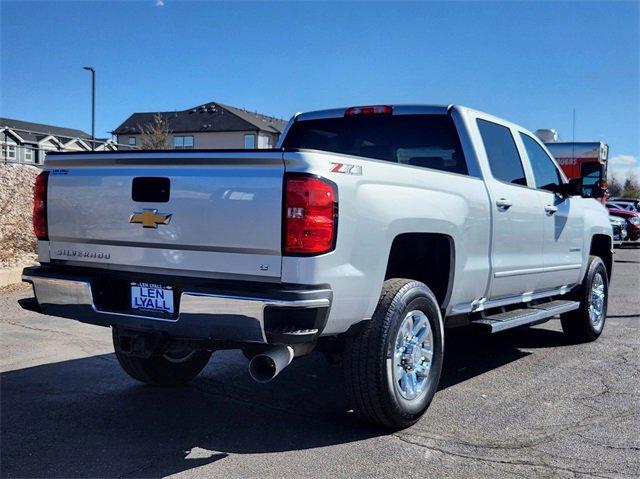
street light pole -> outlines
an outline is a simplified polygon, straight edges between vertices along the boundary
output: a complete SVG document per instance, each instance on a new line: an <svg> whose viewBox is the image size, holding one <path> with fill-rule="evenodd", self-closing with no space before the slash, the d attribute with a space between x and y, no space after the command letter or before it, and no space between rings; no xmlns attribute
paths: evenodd
<svg viewBox="0 0 640 479"><path fill-rule="evenodd" d="M82 68L91 72L92 76L92 142L91 146L93 151L95 148L95 69L92 67L86 66Z"/></svg>

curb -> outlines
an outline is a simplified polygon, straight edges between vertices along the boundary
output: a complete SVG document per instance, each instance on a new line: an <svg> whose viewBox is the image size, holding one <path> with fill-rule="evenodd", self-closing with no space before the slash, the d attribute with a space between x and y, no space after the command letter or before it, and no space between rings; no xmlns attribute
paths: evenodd
<svg viewBox="0 0 640 479"><path fill-rule="evenodd" d="M0 269L0 287L2 287L22 282L22 272L24 267L35 265L35 263L30 263L23 265L19 266L5 269Z"/></svg>

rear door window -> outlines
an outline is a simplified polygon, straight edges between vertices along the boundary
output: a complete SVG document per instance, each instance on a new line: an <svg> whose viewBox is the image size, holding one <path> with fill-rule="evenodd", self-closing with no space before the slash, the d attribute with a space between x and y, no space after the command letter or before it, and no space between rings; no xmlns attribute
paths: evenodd
<svg viewBox="0 0 640 479"><path fill-rule="evenodd" d="M504 182L527 186L527 183L521 159L510 129L506 127L486 120L478 119L477 122L487 155L489 164L493 177Z"/></svg>
<svg viewBox="0 0 640 479"><path fill-rule="evenodd" d="M314 149L387 161L467 175L467 166L453 119L447 115L364 115L347 117L297 121L292 125L283 142L283 147L289 149Z"/></svg>

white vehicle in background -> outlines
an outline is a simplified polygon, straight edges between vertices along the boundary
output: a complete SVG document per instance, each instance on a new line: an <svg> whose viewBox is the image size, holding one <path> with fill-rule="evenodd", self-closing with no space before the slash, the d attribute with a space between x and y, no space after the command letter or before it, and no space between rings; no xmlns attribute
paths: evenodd
<svg viewBox="0 0 640 479"><path fill-rule="evenodd" d="M612 227L613 235L614 246L619 246L623 243L628 239L627 225L627 221L623 218L618 217L610 215L609 218Z"/></svg>
<svg viewBox="0 0 640 479"><path fill-rule="evenodd" d="M249 371L258 382L270 381L296 357L317 350L342 357L346 388L354 411L362 419L391 428L404 428L418 421L436 393L442 367L447 325L466 323L489 334L561 316L562 329L573 341L594 341L604 328L612 263L612 227L602 204L579 196L580 179L568 180L543 144L530 132L512 123L462 106L401 106L377 105L317 111L294 116L278 148L270 150L199 151L138 151L50 154L35 189L34 223L41 266L24 269L23 279L31 283L43 313L112 328L116 355L123 369L135 379L152 384L180 384L197 376L216 349L240 348L250 358Z"/></svg>

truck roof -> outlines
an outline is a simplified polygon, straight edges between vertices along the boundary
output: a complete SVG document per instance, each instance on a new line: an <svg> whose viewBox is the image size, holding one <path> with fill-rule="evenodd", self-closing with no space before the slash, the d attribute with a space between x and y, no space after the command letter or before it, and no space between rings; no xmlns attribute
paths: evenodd
<svg viewBox="0 0 640 479"><path fill-rule="evenodd" d="M370 105L380 106L383 105L393 107L393 114L446 114L453 105L430 105L408 104L399 104L378 103ZM363 105L351 105L349 106L298 113L294 117L301 121L329 118L336 118L344 116L347 109Z"/></svg>
<svg viewBox="0 0 640 479"><path fill-rule="evenodd" d="M353 105L344 107L313 111L301 113L297 113L291 120L301 121L314 120L343 117L349 108L360 108L366 106L388 106L393 108L393 115L414 115L419 114L430 115L445 115L449 113L453 110L457 110L464 114L470 113L475 114L480 114L487 119L509 127L524 129L523 127L514 123L479 110L467 107L457 104L403 104L381 103L366 105ZM290 122L283 132L283 136L287 133Z"/></svg>

